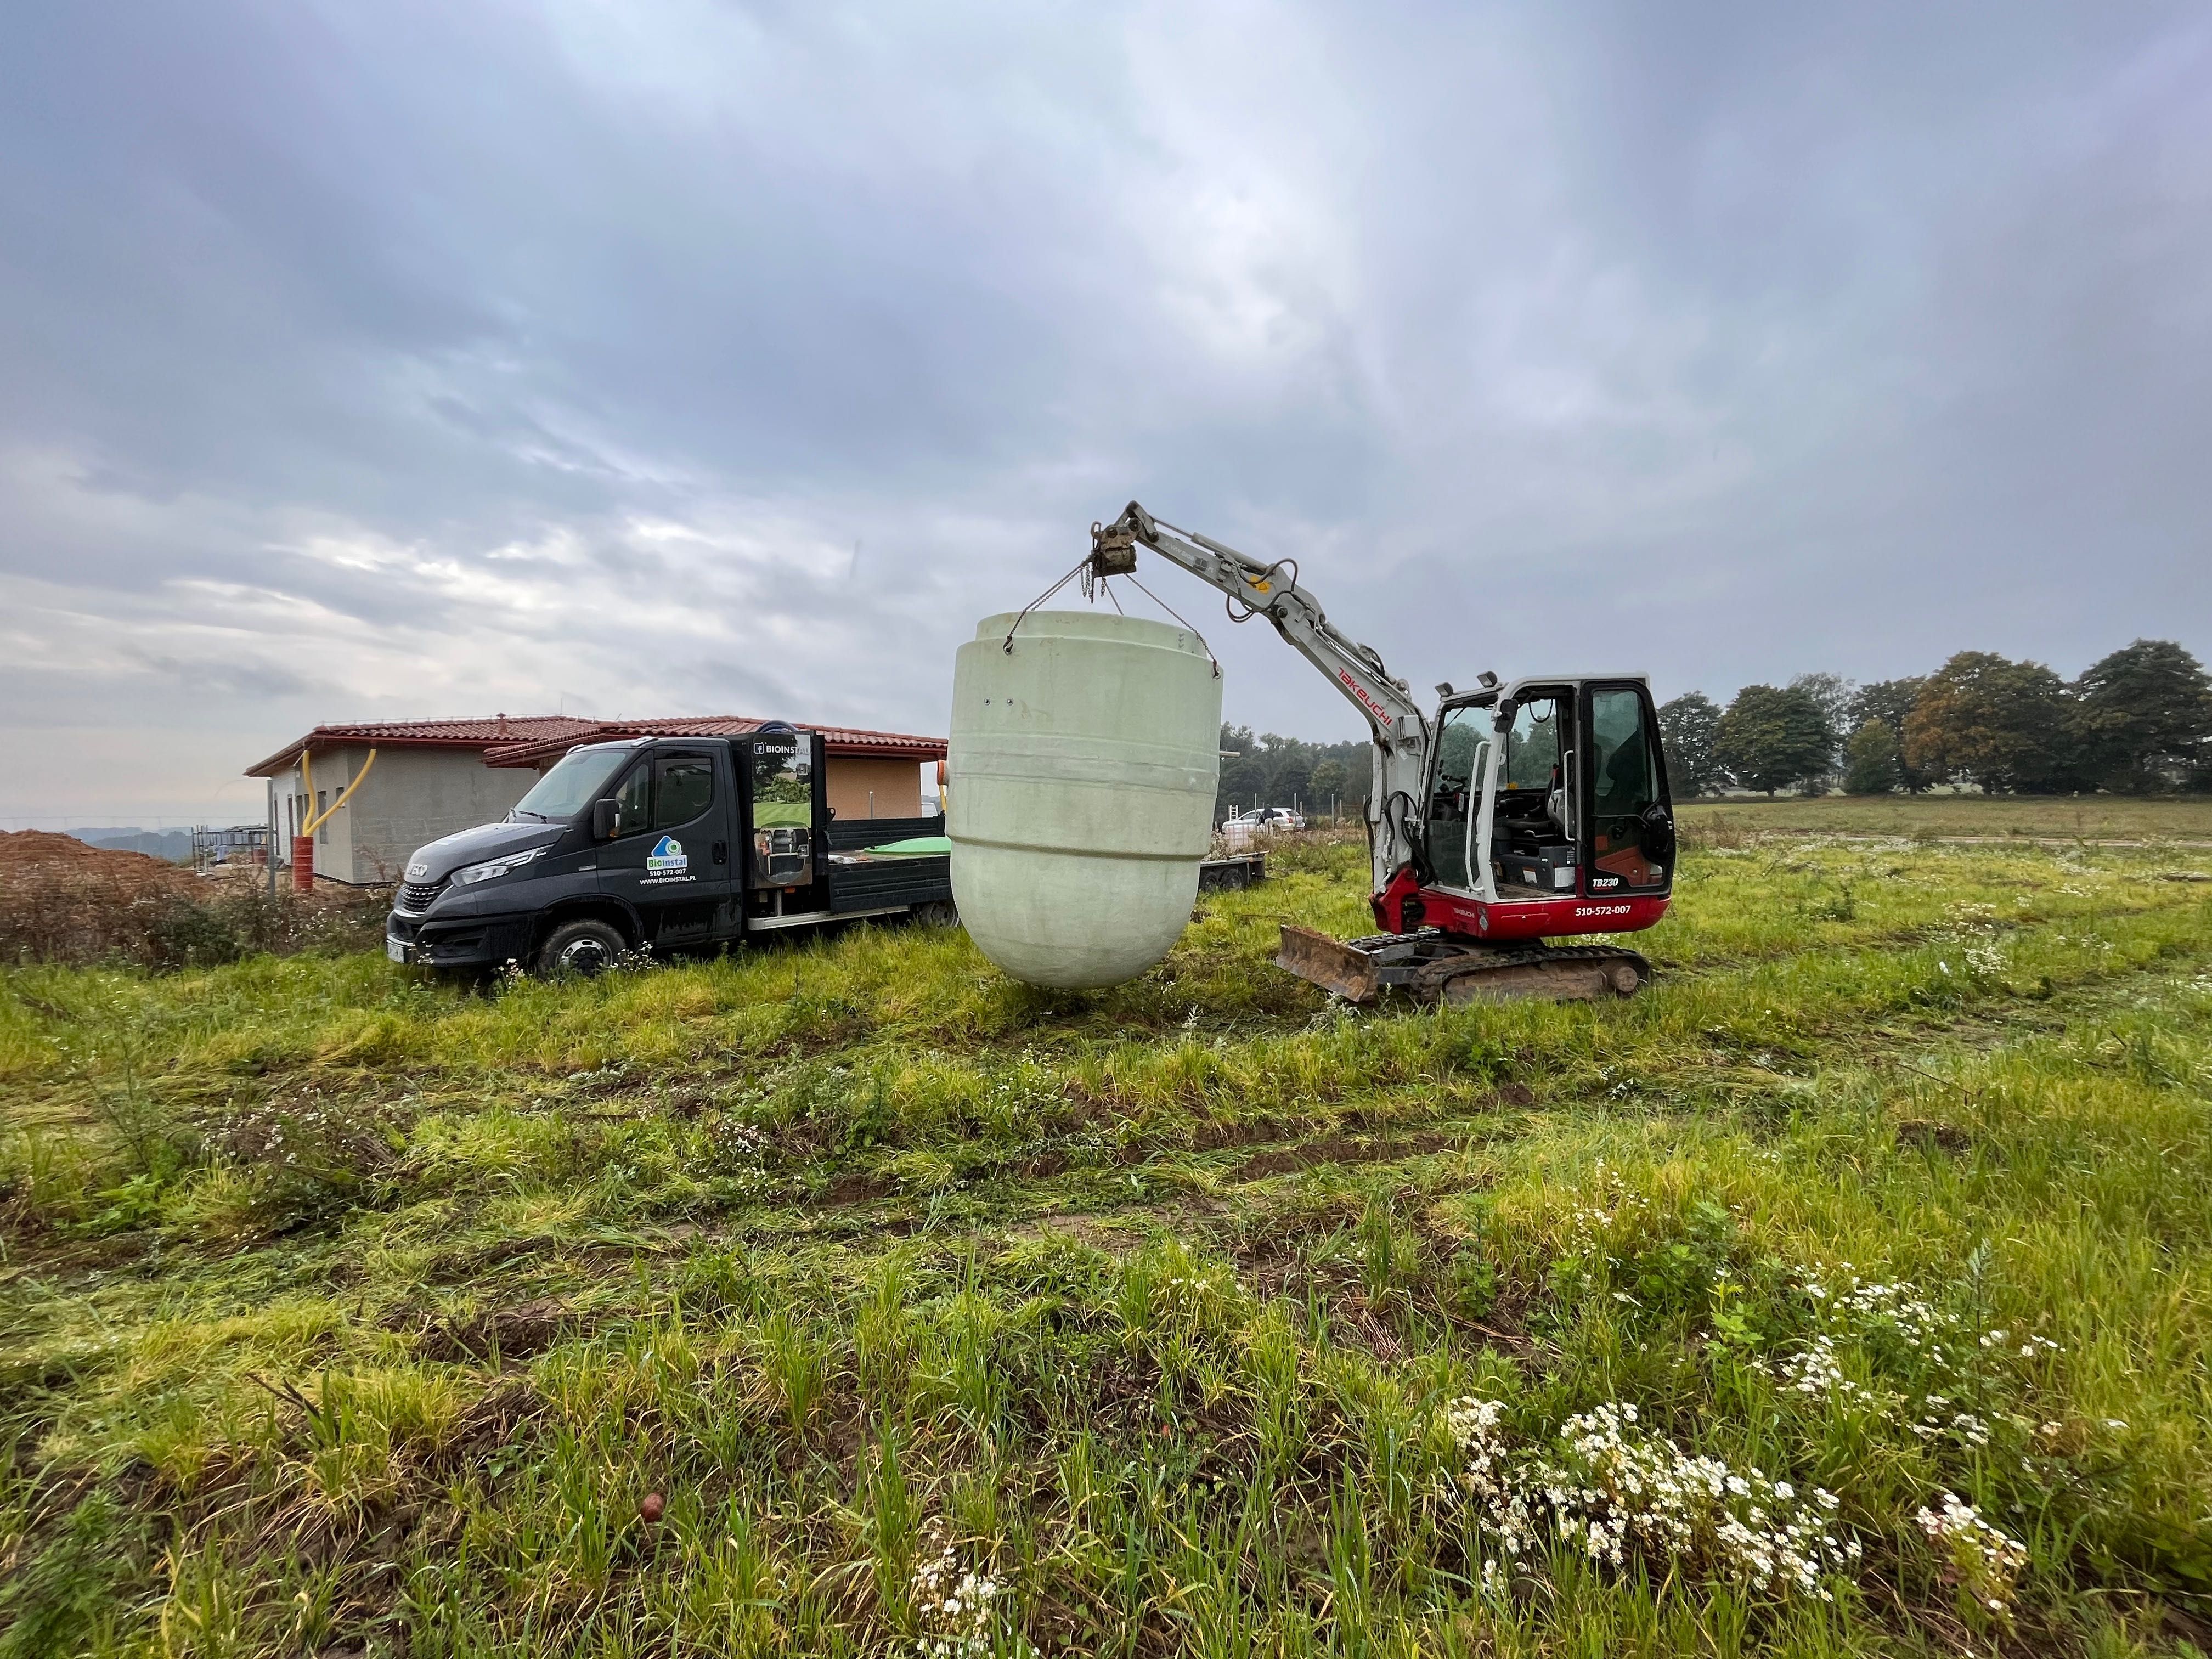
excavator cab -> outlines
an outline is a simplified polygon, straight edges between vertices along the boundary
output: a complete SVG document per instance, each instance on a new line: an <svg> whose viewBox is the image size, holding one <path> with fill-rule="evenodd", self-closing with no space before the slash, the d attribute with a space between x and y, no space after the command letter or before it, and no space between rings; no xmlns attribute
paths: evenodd
<svg viewBox="0 0 2212 1659"><path fill-rule="evenodd" d="M1545 935L1616 930L1582 924L1612 919L1612 912L1586 915L1580 902L1603 897L1664 899L1672 889L1673 818L1655 707L1641 678L1529 679L1447 700L1438 712L1421 823L1418 923L1489 937L1531 937L1496 909L1538 903ZM1470 915L1464 901L1483 907Z"/></svg>

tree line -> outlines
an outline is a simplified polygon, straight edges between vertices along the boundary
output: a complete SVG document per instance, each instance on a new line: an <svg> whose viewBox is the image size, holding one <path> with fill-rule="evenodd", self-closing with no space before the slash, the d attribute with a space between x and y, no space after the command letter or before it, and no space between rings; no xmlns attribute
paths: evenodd
<svg viewBox="0 0 2212 1659"><path fill-rule="evenodd" d="M1348 817L1360 817L1371 781L1370 748L1365 739L1322 744L1268 732L1255 736L1250 727L1223 724L1220 733L1221 762L1215 816L1217 823L1237 811L1259 805L1295 806L1310 817L1325 817L1334 807Z"/></svg>
<svg viewBox="0 0 2212 1659"><path fill-rule="evenodd" d="M2067 682L2045 665L1982 652L1960 652L1932 674L1859 684L1826 672L1801 675L1783 686L1745 685L1724 709L1700 691L1678 696L1659 708L1673 793L1680 799L1737 787L1762 792L1921 793L1939 785L1974 787L1990 793L2046 793L2101 790L2130 793L2212 790L2212 678L2191 653L2174 641L2136 640ZM1224 723L1216 820L1255 805L1297 805L1310 815L1360 815L1371 779L1370 745L1363 739L1323 744Z"/></svg>
<svg viewBox="0 0 2212 1659"><path fill-rule="evenodd" d="M1917 793L1943 784L2000 793L2041 794L2098 791L2142 793L2212 789L2212 679L2192 654L2174 641L2136 640L2067 682L2046 665L1984 652L1960 652L1931 674L1859 685L1830 674L1803 674L1783 686L1745 685L1724 710L1700 691L1676 697L1659 708L1673 793L1679 799L1735 787L1767 793Z"/></svg>

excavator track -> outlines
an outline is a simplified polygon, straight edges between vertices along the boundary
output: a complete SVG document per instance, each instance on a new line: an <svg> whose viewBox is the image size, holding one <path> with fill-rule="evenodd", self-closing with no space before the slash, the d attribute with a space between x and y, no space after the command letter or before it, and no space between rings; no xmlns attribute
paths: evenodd
<svg viewBox="0 0 2212 1659"><path fill-rule="evenodd" d="M1437 933L1373 936L1346 941L1285 923L1276 965L1356 1002L1371 1000L1385 989L1401 989L1419 1002L1455 1006L1532 999L1557 1000L1592 1000L1632 995L1653 977L1650 963L1638 952L1612 945L1490 945Z"/></svg>
<svg viewBox="0 0 2212 1659"><path fill-rule="evenodd" d="M1426 963L1408 988L1419 1000L1455 1006L1532 999L1559 1000L1594 1000L1634 995L1653 976L1650 962L1636 951L1613 946L1582 945L1475 951L1467 958Z"/></svg>

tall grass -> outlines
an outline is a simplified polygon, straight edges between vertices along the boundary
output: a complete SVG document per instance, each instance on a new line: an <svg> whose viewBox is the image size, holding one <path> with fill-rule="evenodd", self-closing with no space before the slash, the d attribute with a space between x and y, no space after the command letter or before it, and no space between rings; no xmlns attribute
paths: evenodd
<svg viewBox="0 0 2212 1659"><path fill-rule="evenodd" d="M9 1130L0 1385L14 1454L0 1497L0 1652L1282 1653L2172 1651L2210 1615L2212 914L2187 853L1810 843L1800 837L1692 850L1674 916L1643 940L1662 976L1631 1003L1355 1012L1264 967L1279 919L1358 928L1357 851L1324 848L1253 892L1212 897L1169 963L1115 993L1050 998L999 980L958 936L894 930L600 981L469 993L420 982L372 957L262 958L172 975L27 967L0 980L0 1065ZM1859 1553L1804 1591L1759 1577L1721 1531L1619 1481L1674 1457L1814 1505ZM1575 1425L1634 1407L1612 1451Z"/></svg>

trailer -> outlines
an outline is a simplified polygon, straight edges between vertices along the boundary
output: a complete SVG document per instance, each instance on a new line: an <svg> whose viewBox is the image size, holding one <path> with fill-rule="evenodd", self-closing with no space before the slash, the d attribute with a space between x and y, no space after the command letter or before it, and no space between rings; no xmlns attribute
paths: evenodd
<svg viewBox="0 0 2212 1659"><path fill-rule="evenodd" d="M1199 885L1201 890L1239 890L1267 879L1267 860L1265 853L1244 853L1205 860L1200 864Z"/></svg>
<svg viewBox="0 0 2212 1659"><path fill-rule="evenodd" d="M742 737L635 738L573 749L502 819L428 843L411 855L386 923L386 950L392 959L459 973L487 973L514 965L544 971L595 972L639 951L667 954L725 949L746 941L868 918L908 918L935 926L957 922L942 818L839 819L825 801L823 735L773 726Z"/></svg>

